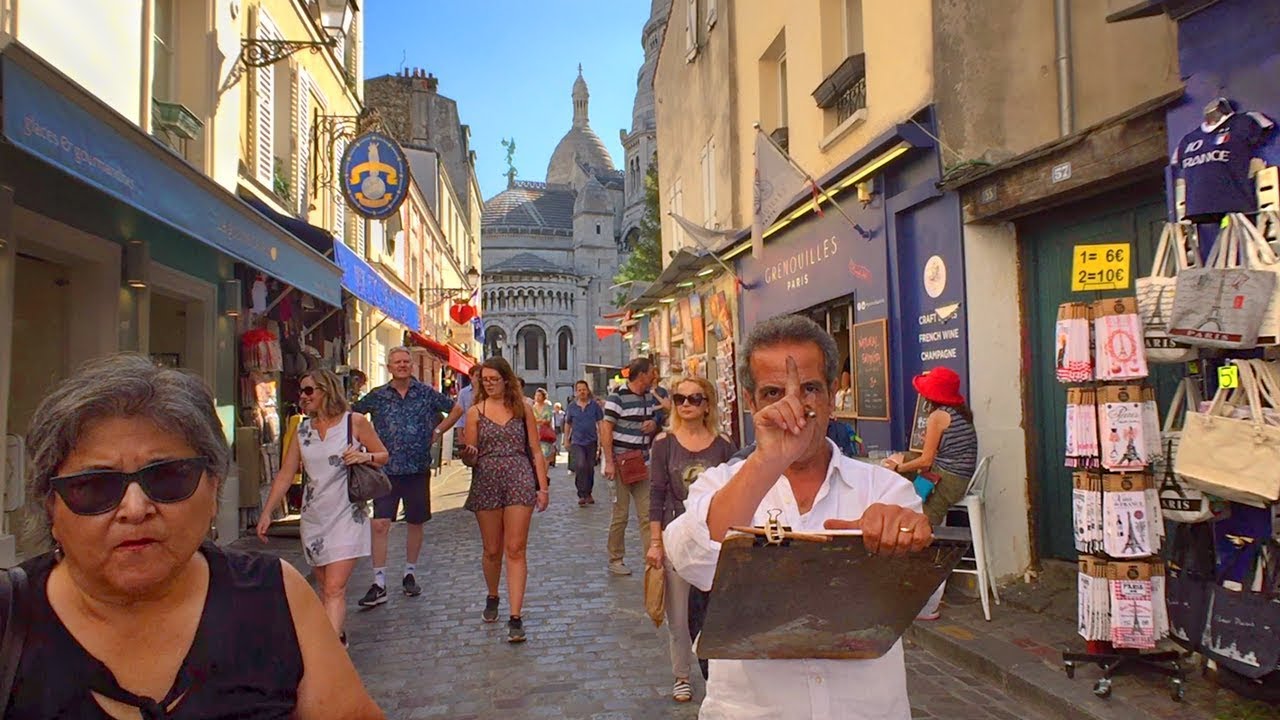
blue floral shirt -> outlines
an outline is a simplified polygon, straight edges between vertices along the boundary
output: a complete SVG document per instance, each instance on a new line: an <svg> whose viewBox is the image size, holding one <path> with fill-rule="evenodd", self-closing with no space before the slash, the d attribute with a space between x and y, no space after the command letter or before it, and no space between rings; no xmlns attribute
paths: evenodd
<svg viewBox="0 0 1280 720"><path fill-rule="evenodd" d="M449 413L453 407L453 400L430 386L411 377L408 392L403 396L389 384L373 389L353 405L353 411L370 415L377 434L389 450L390 460L383 470L389 475L406 475L426 472L431 464L431 447L434 429L441 419L441 415Z"/></svg>

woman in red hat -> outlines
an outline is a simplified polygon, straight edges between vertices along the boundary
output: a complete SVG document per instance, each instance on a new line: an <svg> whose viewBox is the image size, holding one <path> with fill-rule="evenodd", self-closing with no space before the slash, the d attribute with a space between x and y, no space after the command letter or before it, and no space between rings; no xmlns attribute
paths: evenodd
<svg viewBox="0 0 1280 720"><path fill-rule="evenodd" d="M978 446L972 413L960 391L960 378L952 369L940 366L924 372L912 379L912 385L926 401L927 416L923 446L919 454L896 454L884 460L883 465L912 480L923 499L923 511L933 525L941 525L949 508L964 496L976 468ZM937 605L941 598L941 587L921 614L920 619L938 619Z"/></svg>

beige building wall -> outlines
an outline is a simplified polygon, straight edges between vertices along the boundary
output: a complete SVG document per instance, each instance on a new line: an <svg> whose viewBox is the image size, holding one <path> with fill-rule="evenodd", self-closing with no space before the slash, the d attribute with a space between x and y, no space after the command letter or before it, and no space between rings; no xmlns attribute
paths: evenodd
<svg viewBox="0 0 1280 720"><path fill-rule="evenodd" d="M947 165L962 160L1001 161L1059 138L1054 3L1050 1L990 0L979 5L963 0L934 0L939 124L942 138L959 156L947 155ZM1108 0L1070 0L1072 90L1074 97L1074 128L1080 130L1179 87L1176 25L1164 15L1120 23L1106 23Z"/></svg>
<svg viewBox="0 0 1280 720"><path fill-rule="evenodd" d="M741 227L750 222L750 197L740 205L737 187L745 181L737 165L739 140L738 105L734 98L741 92L734 64L735 27L742 6L754 3L717 2L714 20L709 22L707 0L674 0L654 78L657 155L662 222L663 264L670 262L668 251L697 244L685 236L666 213L674 212L698 224L724 229Z"/></svg>
<svg viewBox="0 0 1280 720"><path fill-rule="evenodd" d="M932 0L809 0L777 3L772 0L743 0L734 4L737 36L734 66L740 87L736 97L738 133L743 140L736 159L740 175L747 177L754 166L754 121L767 133L787 126L789 155L817 179L858 151L871 140L930 103L933 89ZM812 93L848 55L862 53L866 56L867 108L842 125L835 123L833 112L818 107ZM752 207L752 184L744 181L737 186L738 201L743 208ZM785 58L785 74L779 68Z"/></svg>

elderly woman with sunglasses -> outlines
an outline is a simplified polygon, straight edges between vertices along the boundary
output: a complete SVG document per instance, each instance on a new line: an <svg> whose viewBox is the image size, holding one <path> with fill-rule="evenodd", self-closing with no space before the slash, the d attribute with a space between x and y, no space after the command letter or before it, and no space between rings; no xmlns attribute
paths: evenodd
<svg viewBox="0 0 1280 720"><path fill-rule="evenodd" d="M300 406L307 416L298 427L297 442L291 443L274 480L257 527L258 536L265 541L271 521L269 512L280 504L300 467L306 471L307 482L303 492L300 531L305 558L312 567L321 599L333 628L345 647L346 589L357 559L371 554L371 526L369 522L369 502L351 502L348 496L348 466L362 463L382 466L388 462L389 453L367 417L352 412L338 377L330 371L318 369L309 372L300 379Z"/></svg>
<svg viewBox="0 0 1280 720"><path fill-rule="evenodd" d="M231 457L210 391L199 379L178 370L158 368L142 355L119 355L90 362L46 397L34 414L27 440L29 462L28 495L36 507L39 529L54 541L54 550L23 563L30 582L19 599L28 628L14 687L0 715L7 718L383 718L371 700L305 580L292 566L269 556L231 552L206 541Z"/></svg>
<svg viewBox="0 0 1280 720"><path fill-rule="evenodd" d="M677 574L664 556L663 531L670 522L683 513L690 486L707 469L727 462L737 449L720 432L715 388L705 377L689 376L677 382L671 395L672 415L668 432L658 435L652 446L650 466L650 515L651 543L645 559L649 566L664 569L666 591L665 608L670 638L669 650L675 679L671 697L679 703L692 700L692 688L689 682L690 670L693 659L692 638L701 624L701 617L691 617L691 586ZM693 609L705 609L705 597L694 596Z"/></svg>

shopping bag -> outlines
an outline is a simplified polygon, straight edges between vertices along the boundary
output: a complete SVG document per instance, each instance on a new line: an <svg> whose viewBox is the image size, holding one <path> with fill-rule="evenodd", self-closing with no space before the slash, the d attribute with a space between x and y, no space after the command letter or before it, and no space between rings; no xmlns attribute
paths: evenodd
<svg viewBox="0 0 1280 720"><path fill-rule="evenodd" d="M1245 215L1236 213L1230 216L1236 231L1240 237L1241 248L1245 266L1254 270L1280 274L1280 260L1258 228ZM1280 338L1280 277L1277 277L1277 289L1272 294L1264 314L1258 334L1257 345L1276 345Z"/></svg>
<svg viewBox="0 0 1280 720"><path fill-rule="evenodd" d="M1241 227L1229 216L1216 241L1205 268L1192 268L1178 272L1173 311L1170 317L1169 335L1190 345L1231 349L1248 349L1256 346L1259 331L1276 290L1277 275L1272 271L1247 268L1242 257L1249 251L1241 246Z"/></svg>
<svg viewBox="0 0 1280 720"><path fill-rule="evenodd" d="M1269 417L1263 412L1262 394L1265 390L1271 398L1275 393L1262 387L1249 362L1234 362L1238 366L1240 388L1248 399L1250 418L1240 419L1223 416L1226 388L1219 389L1207 413L1187 412L1173 470L1191 486L1214 495L1245 504L1264 507L1280 498L1280 431L1273 416Z"/></svg>
<svg viewBox="0 0 1280 720"><path fill-rule="evenodd" d="M1138 307L1143 327L1144 345L1147 361L1154 363L1179 363L1197 359L1196 349L1173 339L1168 332L1169 319L1173 311L1177 274L1186 269L1199 266L1198 256L1188 252L1187 237L1190 231L1187 225L1176 223L1166 223L1157 247L1150 276L1135 279L1135 284Z"/></svg>
<svg viewBox="0 0 1280 720"><path fill-rule="evenodd" d="M1199 490L1186 484L1173 470L1174 458L1178 450L1185 412L1199 406L1199 392L1194 378L1184 378L1176 390L1163 423L1161 437L1164 448L1162 454L1153 467L1154 473L1159 482L1159 501L1164 517L1179 523L1199 523L1212 519L1209 499Z"/></svg>
<svg viewBox="0 0 1280 720"><path fill-rule="evenodd" d="M1259 678L1275 671L1280 661L1280 643L1275 642L1280 633L1280 596L1277 592L1277 573L1273 563L1263 563L1259 567L1262 571L1259 592L1252 589L1256 575L1250 578L1241 589L1228 589L1221 582L1225 568L1219 570L1218 581L1211 588L1210 607L1203 637L1202 654L1235 672L1250 678Z"/></svg>

